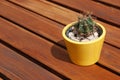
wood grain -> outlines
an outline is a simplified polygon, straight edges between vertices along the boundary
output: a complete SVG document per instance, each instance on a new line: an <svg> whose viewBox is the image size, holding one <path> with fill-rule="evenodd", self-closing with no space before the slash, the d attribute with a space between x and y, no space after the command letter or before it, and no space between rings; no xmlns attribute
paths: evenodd
<svg viewBox="0 0 120 80"><path fill-rule="evenodd" d="M101 4L97 2L95 2L91 0L92 1L88 0L83 0L85 1L81 0L73 0L75 1L71 0L51 0L62 4L73 8L81 11L88 11L93 12L94 15L98 17L111 22L116 24L120 25L120 19L119 21L120 15L120 10L114 8L104 5ZM17 0L14 1L17 2Z"/></svg>
<svg viewBox="0 0 120 80"><path fill-rule="evenodd" d="M114 5L120 7L120 1L118 0L98 0L102 2L103 2Z"/></svg>
<svg viewBox="0 0 120 80"><path fill-rule="evenodd" d="M78 79L91 80L110 80L119 80L120 78L120 77L112 73L107 70L103 69L103 68L96 65L94 65L87 67L82 67L72 64L70 60L69 59L67 52L62 48L52 43L48 42L48 41L37 36L15 25L5 20L1 19L0 20L0 27L1 25L0 32L1 36L2 40L3 40L13 46L17 48L30 56L41 62L55 70L71 79ZM41 24L40 26L42 26Z"/></svg>
<svg viewBox="0 0 120 80"><path fill-rule="evenodd" d="M57 37L60 36L61 36L61 38L62 40L62 36L60 34L61 34L63 26L64 25L61 25L55 22L45 18L41 16L39 16L31 12L21 8L21 7L16 6L7 2L0 2L0 8L1 6L0 10L0 14L5 17L11 20L12 20L17 23L23 26L28 29L33 31L43 36L45 35L50 39L52 40L54 37L55 41L59 41L60 39L60 38ZM42 24L42 27L39 26ZM46 26L51 26L49 27ZM55 34L52 33L57 33ZM31 21L32 19L32 23Z"/></svg>
<svg viewBox="0 0 120 80"><path fill-rule="evenodd" d="M0 7L4 9L4 11L1 11L1 14L6 17L18 23L35 32L45 37L46 37L51 40L63 46L65 46L64 42L62 41L63 39L61 35L61 33L63 27L59 27L64 25L61 25L49 20L35 14L20 8L20 7L15 6L7 3ZM119 49L115 49L114 47L110 46L109 47L106 43L105 46L104 45L102 52L103 50L102 56L104 56L100 59L99 63L104 65L116 71L116 72L120 72L120 67L119 63L120 65L119 58L119 51L120 53ZM113 26L107 24L103 24L107 27L107 34L106 39L105 41L109 43L111 43L111 41L113 45L116 45L114 44L113 43L117 43L115 44L119 46L120 46L119 44L118 44L120 40L119 39L119 33L120 29L117 28ZM113 62L111 62L111 58L107 57L109 56L109 53L112 57L113 61L115 61L115 63ZM8 13L7 14L4 12L8 11ZM113 37L110 36L113 35ZM6 7L7 6L9 7ZM117 36L114 36L115 35ZM115 56L116 55L118 56Z"/></svg>
<svg viewBox="0 0 120 80"><path fill-rule="evenodd" d="M57 40L57 36L62 36L58 34L62 33L60 32L63 30L59 28L59 31L57 30L58 28L55 26L63 26L61 25L55 24L55 23L49 20L45 19L40 16L34 14L30 12L25 10L25 11L19 7L18 7L6 2L1 2L1 3L0 7L1 5L0 11L1 15L2 15L22 25L38 33L49 36L49 39L56 38L55 40L59 41L59 37ZM54 20L67 25L69 23L72 21L76 21L76 16L74 16L79 14L75 12L74 13L70 10L64 8L51 3L45 1L43 2L38 1L40 2L33 3L38 7L35 7L34 9L35 11ZM106 41L105 39L105 41L110 44L111 44L120 48L120 45L117 43L120 43L119 36L120 38L119 31L120 33L120 29L115 27L115 26L110 25L100 21L97 22L99 22L103 25L104 25L107 31ZM47 28L49 29L42 27L41 29L38 25L40 24L44 24L44 23L49 26L53 26L53 29ZM38 10L39 6L41 9L41 7L43 7L43 6L47 8L51 8L49 9L51 10L47 9L40 11L42 9ZM55 31L59 33L53 34L51 37L50 33L51 34L48 30L52 30L51 32L55 32ZM65 20L65 19L69 17L69 20ZM54 14L54 16L50 16L52 15L50 13ZM45 12L50 12L45 14L44 14ZM32 23L29 21L33 20ZM27 6L27 3L25 0L26 4ZM26 20L27 22L23 21ZM47 32L48 34L44 33ZM58 10L59 12L59 13L57 12ZM70 17L71 15L72 17L72 18ZM50 21L51 24L49 24ZM40 4L45 4L43 5ZM67 14L70 13L72 14ZM50 25L53 24L55 25ZM31 4L33 4L32 2ZM40 6L38 5L42 5ZM46 25L42 25L44 26ZM112 38L111 36L112 34ZM30 5L30 2L29 3ZM31 6L32 8L32 5ZM66 14L68 15L65 15ZM55 16L57 17L54 17ZM48 24L47 22L48 21Z"/></svg>
<svg viewBox="0 0 120 80"><path fill-rule="evenodd" d="M0 66L0 72L4 73L5 76L9 79L18 80L23 80L21 78L8 70L4 67ZM0 52L0 54L1 54L1 53ZM1 64L0 63L0 65L1 65ZM10 78L8 78L8 77L9 77Z"/></svg>
<svg viewBox="0 0 120 80"><path fill-rule="evenodd" d="M119 56L120 50L120 49L118 49L114 47L110 46L106 44L104 44L103 48L101 54L102 52L101 57L99 61L99 63L106 66L106 67L110 67L109 68L114 70L120 74L120 62L116 60L119 60L120 58L120 54Z"/></svg>
<svg viewBox="0 0 120 80"><path fill-rule="evenodd" d="M0 80L3 80L1 77Z"/></svg>
<svg viewBox="0 0 120 80"><path fill-rule="evenodd" d="M6 76L12 80L39 80L37 79L41 80L39 79L52 80L61 80L61 79L51 73L39 66L30 61L19 55L17 55L19 54L15 52L1 44L0 45L0 59L3 59L1 60L0 61L0 72L1 72L6 75Z"/></svg>
<svg viewBox="0 0 120 80"><path fill-rule="evenodd" d="M104 5L91 1L87 0L81 1L83 0L73 0L75 1L71 0L51 0L57 2L58 2L71 7L82 11L88 11L93 12L94 15L98 17L111 22L116 24L120 26L120 19L119 21L120 15L119 16L120 12L120 11L111 7L108 7ZM58 9L54 9L52 12L51 8L52 7L47 7L51 5L49 5L45 6L45 2L47 4L45 0L39 0L41 1L37 0L33 0L35 1L29 0L22 1L18 0L9 0L23 6L37 12L44 12L43 14L46 14L44 11L46 11L50 14L52 13L52 16L59 18L60 14L59 16L54 16L54 14L58 14L53 12L54 11L55 11L59 13L63 13L61 12L59 12ZM68 19L72 18L70 16L69 15ZM43 8L41 7L46 6ZM69 11L68 14L70 14Z"/></svg>
<svg viewBox="0 0 120 80"><path fill-rule="evenodd" d="M46 2L48 1L42 0L33 0L35 1L31 0L26 0L22 1L16 0L9 0L20 5L27 8L40 14L50 18L52 19L55 18L59 20L59 22L63 23L67 23L67 25L70 21L71 22L75 21L80 14L78 13L73 12L75 11L71 11L62 7L59 6L58 8L57 5L53 5Z"/></svg>

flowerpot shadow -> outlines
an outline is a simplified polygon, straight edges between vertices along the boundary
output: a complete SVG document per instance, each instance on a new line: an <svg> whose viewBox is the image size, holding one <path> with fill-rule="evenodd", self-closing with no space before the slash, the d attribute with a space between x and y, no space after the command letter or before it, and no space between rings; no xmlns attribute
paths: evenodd
<svg viewBox="0 0 120 80"><path fill-rule="evenodd" d="M61 47L57 45L53 45L51 49L51 50L53 57L55 57L57 59L65 62L72 63L70 59L66 49ZM57 44L64 43L64 41L62 40L56 43L59 43Z"/></svg>

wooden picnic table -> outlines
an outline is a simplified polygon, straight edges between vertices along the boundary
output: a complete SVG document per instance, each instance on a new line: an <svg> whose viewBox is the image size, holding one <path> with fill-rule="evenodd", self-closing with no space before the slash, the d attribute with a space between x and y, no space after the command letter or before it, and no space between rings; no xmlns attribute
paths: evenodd
<svg viewBox="0 0 120 80"><path fill-rule="evenodd" d="M0 0L0 80L120 80L120 1L118 0ZM70 60L65 46L61 32L64 26L72 22L77 20L77 17L83 13L84 11L88 11L93 12L93 16L94 16L98 19L96 20L106 27L107 33L104 44L102 50L100 60L95 64L90 66L84 67L73 64Z"/></svg>

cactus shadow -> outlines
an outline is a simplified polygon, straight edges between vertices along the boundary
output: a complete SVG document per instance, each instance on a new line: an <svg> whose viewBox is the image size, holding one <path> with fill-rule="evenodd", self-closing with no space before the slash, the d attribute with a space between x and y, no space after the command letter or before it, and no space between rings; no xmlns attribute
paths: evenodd
<svg viewBox="0 0 120 80"><path fill-rule="evenodd" d="M68 63L72 63L67 52L66 48L65 47L61 47L55 44L54 44L51 49L52 56L57 59ZM57 44L61 44L62 42L62 46L66 46L65 45L63 40L61 40L57 42Z"/></svg>

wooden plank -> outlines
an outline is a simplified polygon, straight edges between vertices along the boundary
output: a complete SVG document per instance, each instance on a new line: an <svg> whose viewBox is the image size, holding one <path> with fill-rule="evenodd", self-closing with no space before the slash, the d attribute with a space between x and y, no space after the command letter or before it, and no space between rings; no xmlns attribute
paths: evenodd
<svg viewBox="0 0 120 80"><path fill-rule="evenodd" d="M1 77L0 80L3 80Z"/></svg>
<svg viewBox="0 0 120 80"><path fill-rule="evenodd" d="M8 77L10 78L8 79L19 80L23 80L21 78L8 70L3 67L0 66L0 72L3 72L7 78ZM0 52L0 54L1 54L1 53ZM0 65L1 65L1 64L0 63Z"/></svg>
<svg viewBox="0 0 120 80"><path fill-rule="evenodd" d="M120 7L120 1L118 0L99 0L97 1L104 2L105 3L114 5Z"/></svg>
<svg viewBox="0 0 120 80"><path fill-rule="evenodd" d="M48 36L49 38L50 39L55 38L56 41L58 41L62 38L57 38L59 34L60 34L62 29L59 28L59 31L54 27L59 26L63 26L61 25L55 24L55 23L43 18L39 16L37 16L34 14L30 12L25 10L25 11L19 7L18 7L6 2L1 2L0 9L0 14L20 24L27 27L28 28L36 32L44 35L44 34ZM75 21L78 14L74 12L74 13L70 10L64 8L48 2L43 1L45 2L41 2L33 3L37 6L34 10L38 11L39 13L44 15L45 16L53 19L61 23L66 24L70 23L71 21ZM120 48L120 45L117 43L120 43L119 36L120 38L119 31L120 33L120 29L119 29L114 26L112 26L110 25L99 21L100 23L104 25L107 30L107 34L106 39L105 41L110 44L111 44ZM43 26L49 25L47 26L52 26L50 25L53 24L55 25L52 25L53 27L53 29L48 28L48 29L43 27L41 28L37 25L41 24L45 24L43 23L47 24ZM58 32L58 35L57 33L52 35L51 34L48 30L52 30L51 32L55 32L54 31ZM41 11L42 7L50 8L51 9L46 9ZM40 4L41 5L39 10L36 8L39 7ZM50 13L55 14L52 17ZM29 21L34 20L32 23ZM47 23L48 22L47 21L50 22L51 24ZM27 22L27 23L24 21L25 19ZM71 15L72 17L72 18L70 17ZM25 2L27 3L26 0ZM72 14L67 14L70 13ZM112 37L110 36L113 35ZM31 4L33 4L32 2ZM49 14L48 12L49 12L50 12ZM66 20L67 18L68 20ZM46 22L45 20L46 20L47 20ZM46 33L47 31L47 35ZM65 15L66 14L68 15ZM68 18L69 16L69 19ZM40 22L37 22L38 21Z"/></svg>
<svg viewBox="0 0 120 80"><path fill-rule="evenodd" d="M17 53L8 48L1 44L0 45L0 60L1 58L0 63L0 72L1 72L6 75L6 76L12 80L39 80L37 79L41 80L39 79L52 80L61 80L61 79L49 72L43 68L37 65L21 56Z"/></svg>
<svg viewBox="0 0 120 80"><path fill-rule="evenodd" d="M118 49L114 47L110 46L106 44L104 44L102 51L101 57L99 61L100 64L105 65L105 66L110 68L114 70L120 74L120 62L119 63L120 60L120 54L119 56L120 50L120 49ZM118 60L119 60L118 62L117 60Z"/></svg>
<svg viewBox="0 0 120 80"><path fill-rule="evenodd" d="M0 7L4 9L4 11L1 11L2 15L18 23L35 32L36 32L41 35L46 37L63 46L65 46L63 41L62 41L63 39L61 35L62 28L58 27L59 26L64 26L62 25L57 24L54 22L49 20L37 15L25 10L13 5L8 4L7 6L7 4L3 6ZM109 47L106 43L105 46L103 48L103 52L102 56L104 56L100 59L99 63L104 65L118 72L120 72L120 67L119 63L120 65L119 58L119 49L115 49L114 47L110 46ZM106 42L110 43L109 42L109 41L113 43L115 42L113 41L119 41L119 31L120 31L119 29L109 25L105 24L103 25L107 26L107 31L108 33L106 37ZM111 62L111 58L108 58L109 54L112 56L113 62ZM9 13L5 13L6 11L11 12ZM116 43L119 47L119 42L117 43ZM42 27L39 26L42 24ZM113 37L110 36L113 35ZM10 16L7 15L9 14ZM116 65L117 63L117 67ZM54 33L56 34L53 34ZM115 35L117 36L114 36ZM118 56L115 56L116 55Z"/></svg>
<svg viewBox="0 0 120 80"><path fill-rule="evenodd" d="M120 19L119 21L120 15L120 10L114 8L104 5L101 4L97 2L95 2L91 0L92 1L88 0L83 0L85 1L81 0L73 0L75 1L71 0L52 0L52 1L65 5L73 8L81 11L88 11L93 12L94 15L105 20L109 21L118 25L120 25ZM14 2L18 3L21 1L17 0L13 0ZM21 2L21 4L24 4L24 2Z"/></svg>
<svg viewBox="0 0 120 80"><path fill-rule="evenodd" d="M69 60L67 52L62 48L50 42L27 31L11 23L6 21L7 20L0 19L0 24L1 28L0 29L1 39L13 46L17 48L23 52L25 53L48 66L60 73L66 76L71 79L86 80L119 80L120 78L119 76L104 69L103 68L96 65L94 65L87 67L81 67L77 65L71 63L71 61ZM41 24L40 26L42 26Z"/></svg>
<svg viewBox="0 0 120 80"><path fill-rule="evenodd" d="M47 4L45 0L33 0L35 1L31 0L25 0L21 1L17 0L9 0L16 3L24 7L29 8L29 9L41 14L47 16L45 17L53 18L51 19L56 18L60 21L59 22L63 23L64 22L68 24L70 22L72 22L76 20L78 16L79 15L81 14L76 13L73 11L71 11L62 7L59 6L58 8L57 5L50 6L52 5L48 3ZM72 15L72 19L71 17Z"/></svg>

